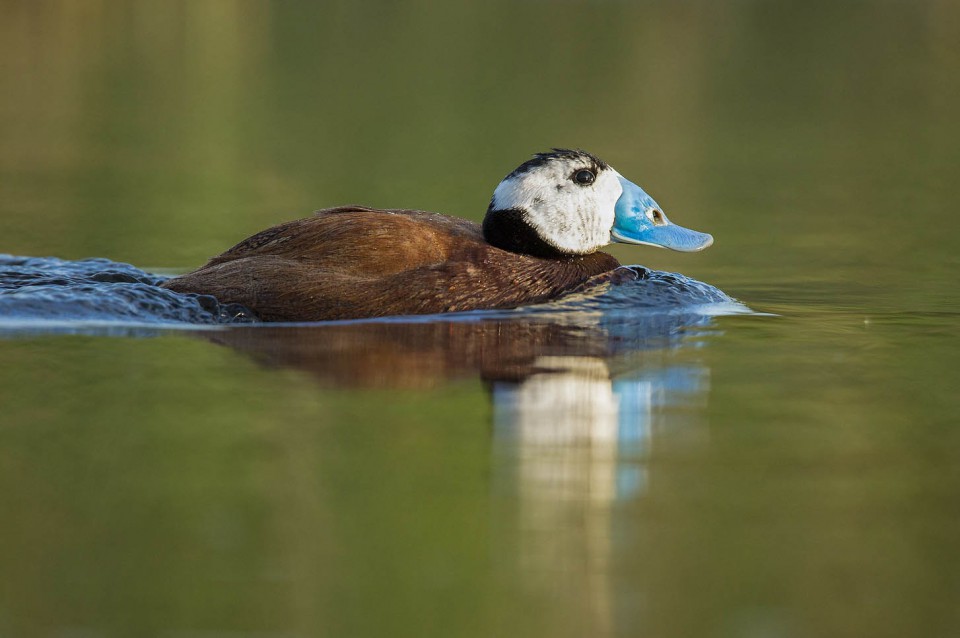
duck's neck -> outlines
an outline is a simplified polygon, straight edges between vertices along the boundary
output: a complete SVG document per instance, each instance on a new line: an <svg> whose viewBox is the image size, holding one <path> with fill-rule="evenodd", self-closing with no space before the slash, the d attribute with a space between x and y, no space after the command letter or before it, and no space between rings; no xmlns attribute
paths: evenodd
<svg viewBox="0 0 960 638"><path fill-rule="evenodd" d="M484 238L489 244L510 252L550 259L560 259L569 257L543 240L527 221L525 212L517 209L498 210L488 209L482 227Z"/></svg>

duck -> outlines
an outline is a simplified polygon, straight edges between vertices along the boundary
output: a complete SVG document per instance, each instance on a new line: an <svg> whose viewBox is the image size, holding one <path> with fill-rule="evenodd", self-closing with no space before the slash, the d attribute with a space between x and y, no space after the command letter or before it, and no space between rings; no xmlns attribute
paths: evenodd
<svg viewBox="0 0 960 638"><path fill-rule="evenodd" d="M422 210L380 209L354 205L319 210L308 217L279 224L248 237L195 270L160 283L173 292L211 295L222 303L241 304L267 322L311 322L510 308L550 301L610 279L624 269L616 258L600 249L613 242L654 246L685 252L701 251L713 244L713 236L672 224L653 198L598 157L584 150L556 148L536 154L505 176L494 191L482 223Z"/></svg>

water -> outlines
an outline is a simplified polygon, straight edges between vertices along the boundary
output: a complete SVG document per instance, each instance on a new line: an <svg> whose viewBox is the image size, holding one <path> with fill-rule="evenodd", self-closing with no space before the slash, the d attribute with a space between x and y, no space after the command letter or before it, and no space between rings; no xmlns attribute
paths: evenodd
<svg viewBox="0 0 960 638"><path fill-rule="evenodd" d="M117 263L104 258L69 261L52 258L21 257L0 255L0 329L31 331L34 327L69 328L96 325L119 326L148 324L186 326L201 324L221 325L259 323L260 319L255 312L239 304L221 303L210 295L180 294L158 287L167 277L147 273L129 264ZM420 321L482 320L497 317L520 318L547 314L576 319L586 314L588 323L595 323L599 318L625 317L633 321L664 314L687 315L692 317L745 312L750 310L714 287L679 274L653 270L638 266L625 266L615 272L623 274L611 281L595 285L551 302L512 309L456 313L448 315L402 318L403 322Z"/></svg>
<svg viewBox="0 0 960 638"><path fill-rule="evenodd" d="M526 2L290 5L226 0L214 3L0 3L0 251L62 258L25 264L88 294L64 304L47 286L0 300L0 633L117 635L944 636L960 634L958 366L960 358L956 149L960 147L960 10L953 2ZM618 259L714 285L756 312L721 304L653 312L623 286L533 312L278 327L219 323L244 317L204 299L157 296L156 278L191 268L262 227L338 204L420 208L479 219L498 180L531 153L553 146L583 146L653 194L673 221L714 234L717 244L698 255L615 246Z"/></svg>
<svg viewBox="0 0 960 638"><path fill-rule="evenodd" d="M68 261L51 258L32 258L0 255L0 331L13 335L19 332L33 333L40 330L75 332L100 326L108 330L154 324L227 324L256 322L256 317L250 310L236 304L221 304L212 296L178 294L158 287L164 278L149 274L128 264L116 263L104 258Z"/></svg>

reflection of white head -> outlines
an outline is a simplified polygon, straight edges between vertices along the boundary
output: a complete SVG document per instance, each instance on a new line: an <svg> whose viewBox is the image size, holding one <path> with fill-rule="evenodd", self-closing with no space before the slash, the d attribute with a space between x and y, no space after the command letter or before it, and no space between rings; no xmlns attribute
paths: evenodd
<svg viewBox="0 0 960 638"><path fill-rule="evenodd" d="M518 453L518 473L522 489L541 499L548 494L555 507L556 498L591 501L606 504L616 498L619 407L607 364L601 357L543 356L535 360L537 372L517 384L498 384L494 386L495 436L499 445L514 448Z"/></svg>
<svg viewBox="0 0 960 638"><path fill-rule="evenodd" d="M615 445L618 428L618 400L613 391L609 368L604 360L592 357L561 357L539 357L536 361L536 368L543 371L531 376L518 385L510 387L511 397L499 396L496 407L499 412L505 409L507 413L498 415L511 425L513 436L527 444L566 445L596 444L607 441Z"/></svg>
<svg viewBox="0 0 960 638"><path fill-rule="evenodd" d="M553 152L539 154L510 173L496 188L484 222L484 229L487 240L497 246L501 243L497 226L520 223L526 226L537 239L559 254L579 255L592 253L611 242L611 230L614 224L616 203L623 191L617 172L601 160L586 152L557 149Z"/></svg>

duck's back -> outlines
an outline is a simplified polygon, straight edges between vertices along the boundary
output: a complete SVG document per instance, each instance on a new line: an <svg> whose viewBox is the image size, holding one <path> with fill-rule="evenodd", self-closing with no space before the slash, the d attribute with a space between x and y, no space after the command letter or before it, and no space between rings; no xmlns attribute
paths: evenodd
<svg viewBox="0 0 960 638"><path fill-rule="evenodd" d="M512 307L554 298L619 265L613 257L603 253L564 259L543 259L501 250L485 242L478 223L423 211L371 209L353 206L318 211L314 216L277 225L244 240L194 272L169 280L162 285L170 290L214 295L220 302L244 304L267 321L311 321Z"/></svg>

